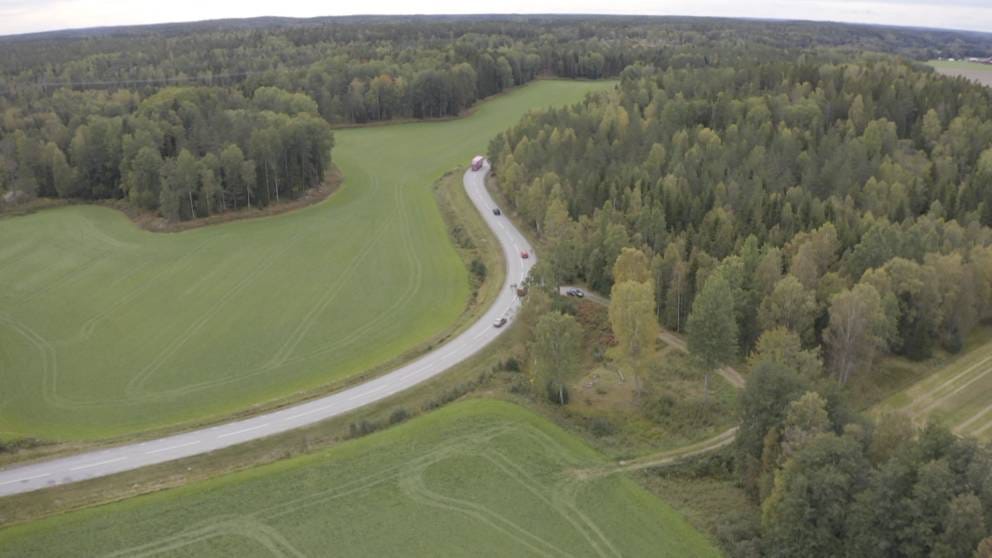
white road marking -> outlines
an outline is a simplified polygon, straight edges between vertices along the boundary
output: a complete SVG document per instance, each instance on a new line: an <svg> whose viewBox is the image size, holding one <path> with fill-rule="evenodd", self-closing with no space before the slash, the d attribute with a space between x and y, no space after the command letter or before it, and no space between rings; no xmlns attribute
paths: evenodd
<svg viewBox="0 0 992 558"><path fill-rule="evenodd" d="M217 438L219 439L232 436L259 429L269 426L269 423L265 423L257 426L250 427L236 431L218 435Z"/></svg>
<svg viewBox="0 0 992 558"><path fill-rule="evenodd" d="M69 471L76 471L108 464L119 462L127 459L127 456L117 458L89 464L75 467L69 469Z"/></svg>
<svg viewBox="0 0 992 558"><path fill-rule="evenodd" d="M149 455L169 451L183 448L198 444L201 442L198 440L174 446L152 450L145 452L146 455Z"/></svg>
<svg viewBox="0 0 992 558"><path fill-rule="evenodd" d="M478 333L480 334L475 335L472 340L476 340L488 333L489 330L487 329L483 329L483 330Z"/></svg>
<svg viewBox="0 0 992 558"><path fill-rule="evenodd" d="M290 416L283 420L292 420L313 414L319 412L324 411L331 406L324 406L313 409L300 413Z"/></svg>
<svg viewBox="0 0 992 558"><path fill-rule="evenodd" d="M35 480L46 477L51 476L51 472L43 474L27 477L22 478L8 481L0 482L0 486L30 481Z"/></svg>
<svg viewBox="0 0 992 558"><path fill-rule="evenodd" d="M382 385L375 387L353 396L348 399L350 401L362 398L375 392L379 391L388 387L388 384L382 384Z"/></svg>
<svg viewBox="0 0 992 558"><path fill-rule="evenodd" d="M398 377L401 379L406 379L421 373L426 370L430 368L429 366L427 367L423 367L410 371Z"/></svg>

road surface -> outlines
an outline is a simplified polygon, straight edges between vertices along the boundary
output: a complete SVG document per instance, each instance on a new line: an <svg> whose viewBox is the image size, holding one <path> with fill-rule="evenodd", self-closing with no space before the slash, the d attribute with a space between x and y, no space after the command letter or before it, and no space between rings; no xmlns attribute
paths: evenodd
<svg viewBox="0 0 992 558"><path fill-rule="evenodd" d="M509 327L495 328L493 322L502 316L513 321L519 302L511 285L523 281L536 260L529 243L507 218L493 215L495 204L485 188L484 179L489 169L488 165L479 172L467 171L463 180L467 193L501 244L507 264L506 281L495 302L477 322L449 342L405 365L375 379L305 403L246 419L139 443L135 443L61 458L10 467L0 471L0 497L109 475L213 451L319 422L380 401L432 378L474 355L504 332ZM521 259L521 250L531 252L530 259Z"/></svg>

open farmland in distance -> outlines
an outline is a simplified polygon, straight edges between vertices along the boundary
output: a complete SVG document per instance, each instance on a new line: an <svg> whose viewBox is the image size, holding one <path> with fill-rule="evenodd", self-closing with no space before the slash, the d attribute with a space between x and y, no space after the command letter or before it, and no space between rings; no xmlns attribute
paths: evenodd
<svg viewBox="0 0 992 558"><path fill-rule="evenodd" d="M621 474L584 479L574 470L606 464L606 460L575 437L522 407L490 400L472 400L443 408L398 427L324 451L173 490L64 515L0 531L0 556L33 556L123 555L299 556L336 555L345 556L637 556L682 557L718 556L716 549L672 509Z"/></svg>
<svg viewBox="0 0 992 558"><path fill-rule="evenodd" d="M444 122L408 124L337 131L334 159L346 178L342 189L325 202L289 214L168 234L143 232L117 211L94 206L72 206L0 221L0 378L0 437L33 436L53 440L100 439L206 421L345 380L414 349L452 326L469 297L468 275L453 246L431 191L431 183L447 170L483 150L492 137L532 108L576 102L591 91L609 88L612 82L542 81L479 104L470 117Z"/></svg>
<svg viewBox="0 0 992 558"><path fill-rule="evenodd" d="M932 66L941 74L952 76L961 76L988 86L992 86L992 65L965 61L958 61L936 60L927 63Z"/></svg>

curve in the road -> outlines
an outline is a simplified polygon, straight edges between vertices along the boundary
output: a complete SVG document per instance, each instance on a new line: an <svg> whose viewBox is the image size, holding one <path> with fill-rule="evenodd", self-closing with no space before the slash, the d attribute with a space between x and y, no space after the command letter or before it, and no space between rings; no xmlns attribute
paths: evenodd
<svg viewBox="0 0 992 558"><path fill-rule="evenodd" d="M505 283L494 303L476 323L450 341L402 367L369 381L318 399L246 419L139 443L131 444L55 459L11 467L0 471L0 496L16 494L108 475L209 452L316 423L382 400L431 379L472 356L498 337L508 327L496 328L493 324L500 316L512 320L520 303L511 285L523 281L536 260L529 243L508 219L493 214L494 203L485 187L488 165L480 171L466 171L463 182L468 195L501 244L507 266ZM522 260L520 252L527 250L532 256Z"/></svg>

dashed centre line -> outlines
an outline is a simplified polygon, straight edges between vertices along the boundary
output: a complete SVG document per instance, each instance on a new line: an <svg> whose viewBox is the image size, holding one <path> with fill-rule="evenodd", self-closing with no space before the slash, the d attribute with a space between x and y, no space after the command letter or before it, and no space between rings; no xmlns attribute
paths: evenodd
<svg viewBox="0 0 992 558"><path fill-rule="evenodd" d="M42 474L6 481L0 482L0 486L30 481L35 480L46 477L51 476L51 473Z"/></svg>
<svg viewBox="0 0 992 558"><path fill-rule="evenodd" d="M331 407L331 405L322 406L287 417L283 420L292 420L306 416L323 411Z"/></svg>
<svg viewBox="0 0 992 558"><path fill-rule="evenodd" d="M267 427L270 423L265 423L263 424L246 428L239 430L218 435L217 438L219 439L236 435Z"/></svg>
<svg viewBox="0 0 992 558"><path fill-rule="evenodd" d="M183 448L198 444L201 442L198 440L170 447L169 447L146 451L145 454L149 455L169 451Z"/></svg>
<svg viewBox="0 0 992 558"><path fill-rule="evenodd" d="M82 470L103 465L114 463L126 460L128 458L125 456L121 457L103 461L88 464L70 468L69 471L75 471Z"/></svg>

